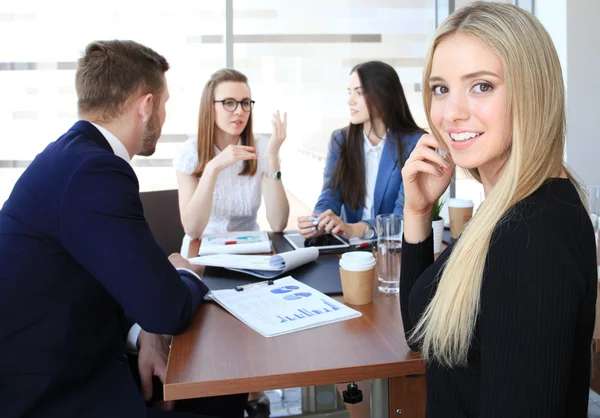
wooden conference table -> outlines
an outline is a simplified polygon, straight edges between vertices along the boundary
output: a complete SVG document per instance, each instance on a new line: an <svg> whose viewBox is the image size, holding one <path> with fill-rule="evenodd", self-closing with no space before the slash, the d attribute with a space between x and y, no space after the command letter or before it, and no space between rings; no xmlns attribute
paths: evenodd
<svg viewBox="0 0 600 418"><path fill-rule="evenodd" d="M174 400L276 389L366 380L373 380L371 387L371 413L373 418L404 417L425 417L425 364L421 357L408 348L404 335L398 295L386 295L375 290L373 304L352 307L362 312L362 317L271 338L263 337L215 303L206 303L201 306L187 330L173 338L164 388L165 400ZM195 240L190 247L190 255L197 254L199 242ZM338 301L342 296L334 296Z"/></svg>

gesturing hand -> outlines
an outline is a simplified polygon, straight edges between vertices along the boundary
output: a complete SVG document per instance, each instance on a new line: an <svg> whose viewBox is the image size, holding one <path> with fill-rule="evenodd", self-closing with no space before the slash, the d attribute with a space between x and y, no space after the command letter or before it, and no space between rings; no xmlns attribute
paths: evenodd
<svg viewBox="0 0 600 418"><path fill-rule="evenodd" d="M446 159L437 153L436 149L439 145L435 137L429 134L426 134L421 137L404 166L402 170L402 175L405 196L404 211L410 211L414 213L421 214L431 210L434 203L443 193L448 186L454 171L454 164L448 152Z"/></svg>
<svg viewBox="0 0 600 418"><path fill-rule="evenodd" d="M273 114L272 123L272 134L269 141L267 148L267 154L268 158L277 158L280 148L286 138L287 132L287 113L284 113L283 120L281 119L279 110Z"/></svg>
<svg viewBox="0 0 600 418"><path fill-rule="evenodd" d="M255 151L255 147L230 144L208 163L216 169L217 173L239 161L246 160L257 159L258 157Z"/></svg>

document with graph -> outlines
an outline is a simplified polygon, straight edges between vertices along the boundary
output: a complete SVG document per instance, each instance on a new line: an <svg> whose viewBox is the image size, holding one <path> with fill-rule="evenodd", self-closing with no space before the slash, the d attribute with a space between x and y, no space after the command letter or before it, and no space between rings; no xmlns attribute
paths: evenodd
<svg viewBox="0 0 600 418"><path fill-rule="evenodd" d="M249 284L242 288L212 291L210 297L240 320L264 336L271 337L359 317L361 313L296 280L290 276L284 278Z"/></svg>

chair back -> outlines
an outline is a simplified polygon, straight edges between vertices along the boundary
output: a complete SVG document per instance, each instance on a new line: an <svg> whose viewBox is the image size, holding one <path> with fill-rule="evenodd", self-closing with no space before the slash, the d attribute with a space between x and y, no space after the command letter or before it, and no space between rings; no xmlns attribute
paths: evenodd
<svg viewBox="0 0 600 418"><path fill-rule="evenodd" d="M181 222L178 201L178 190L163 190L161 191L140 192L140 197L143 205L145 217L155 238L162 247L167 255L180 252L184 231Z"/></svg>

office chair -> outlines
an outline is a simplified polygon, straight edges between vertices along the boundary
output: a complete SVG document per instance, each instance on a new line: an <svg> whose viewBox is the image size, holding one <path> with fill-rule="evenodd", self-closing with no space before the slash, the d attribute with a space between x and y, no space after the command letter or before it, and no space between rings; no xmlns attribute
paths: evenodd
<svg viewBox="0 0 600 418"><path fill-rule="evenodd" d="M182 240L184 233L183 227L181 223L178 202L178 190L163 190L161 191L140 192L140 197L143 205L145 217L158 243L160 244L167 255L180 252Z"/></svg>

